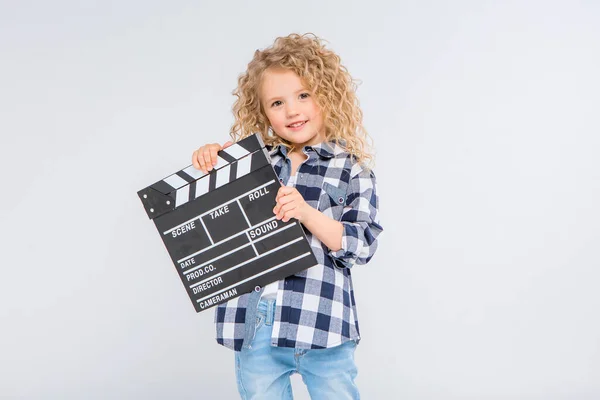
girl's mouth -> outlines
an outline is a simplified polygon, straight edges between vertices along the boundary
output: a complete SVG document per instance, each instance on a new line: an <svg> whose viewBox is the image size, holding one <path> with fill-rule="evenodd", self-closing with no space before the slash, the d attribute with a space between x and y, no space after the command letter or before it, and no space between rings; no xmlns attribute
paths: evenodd
<svg viewBox="0 0 600 400"><path fill-rule="evenodd" d="M288 128L295 129L302 127L307 121L299 121L292 124L287 125Z"/></svg>

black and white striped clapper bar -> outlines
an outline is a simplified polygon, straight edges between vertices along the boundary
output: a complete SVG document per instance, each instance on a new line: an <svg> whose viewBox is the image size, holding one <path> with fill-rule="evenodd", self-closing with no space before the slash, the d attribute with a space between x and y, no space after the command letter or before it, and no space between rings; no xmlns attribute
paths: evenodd
<svg viewBox="0 0 600 400"><path fill-rule="evenodd" d="M286 223L276 219L273 213L277 191L281 185L270 163L270 158L259 135L252 135L218 152L218 163L209 174L204 174L191 165L137 192L149 217L153 220L197 312L201 311L318 264L298 220L292 219Z"/></svg>

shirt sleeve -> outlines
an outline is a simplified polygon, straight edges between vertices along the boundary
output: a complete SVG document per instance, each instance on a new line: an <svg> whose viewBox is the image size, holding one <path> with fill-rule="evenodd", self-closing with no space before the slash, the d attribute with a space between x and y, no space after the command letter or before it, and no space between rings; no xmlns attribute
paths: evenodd
<svg viewBox="0 0 600 400"><path fill-rule="evenodd" d="M379 223L378 213L379 201L376 190L376 179L373 172L361 168L359 172L352 177L349 184L345 207L340 220L343 226L343 231L341 249L334 252L330 250L329 254L333 260L335 265L341 268L350 268L354 264L366 264L373 256L377 248L377 237L384 230Z"/></svg>

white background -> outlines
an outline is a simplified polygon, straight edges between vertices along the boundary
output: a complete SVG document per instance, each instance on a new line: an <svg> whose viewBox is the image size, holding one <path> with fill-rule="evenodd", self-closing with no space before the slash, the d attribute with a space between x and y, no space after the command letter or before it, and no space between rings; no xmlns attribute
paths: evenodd
<svg viewBox="0 0 600 400"><path fill-rule="evenodd" d="M295 32L313 32L327 40L354 77L363 81L358 92L368 129L376 145L381 218L385 231L372 263L353 269L363 339L357 350L358 382L364 399L600 399L600 210L600 99L600 5L597 1L327 2L1 1L0 9L0 169L1 173L0 398L26 399L237 399L232 352L214 342L213 310L196 314L153 224L147 218L136 192L190 163L191 152L203 143L228 140L234 86L256 49L270 45L275 37ZM299 377L293 381L297 398L308 398Z"/></svg>

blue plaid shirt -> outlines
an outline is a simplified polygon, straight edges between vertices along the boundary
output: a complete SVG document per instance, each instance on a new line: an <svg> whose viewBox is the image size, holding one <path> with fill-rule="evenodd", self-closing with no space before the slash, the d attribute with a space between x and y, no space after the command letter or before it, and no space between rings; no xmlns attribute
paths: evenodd
<svg viewBox="0 0 600 400"><path fill-rule="evenodd" d="M327 348L339 345L349 340L360 341L360 335L350 268L355 264L366 264L372 257L377 247L377 237L383 230L378 219L378 200L375 175L351 159L351 155L335 142L325 142L302 149L309 158L297 168L295 187L309 205L343 224L342 248L337 252L331 251L305 228L306 235L318 262L317 265L279 281L271 342L271 346L311 349ZM257 306L263 289L237 297L216 307L215 315L217 342L236 351L249 346L254 338ZM269 149L273 167L283 184L287 184L290 175L291 163L284 145Z"/></svg>

